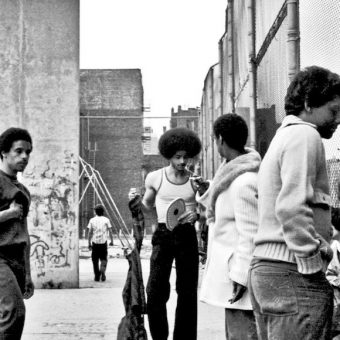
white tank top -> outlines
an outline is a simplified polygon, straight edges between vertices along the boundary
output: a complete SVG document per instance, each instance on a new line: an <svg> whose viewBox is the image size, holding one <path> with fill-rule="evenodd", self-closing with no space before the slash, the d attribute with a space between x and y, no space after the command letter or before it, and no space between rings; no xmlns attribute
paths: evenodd
<svg viewBox="0 0 340 340"><path fill-rule="evenodd" d="M185 202L187 212L188 211L194 211L196 208L195 191L189 178L185 183L181 184L176 184L169 181L166 174L165 168L160 169L161 181L158 191L156 195L155 204L159 223L166 223L166 211L168 206L173 200L177 198L182 198Z"/></svg>

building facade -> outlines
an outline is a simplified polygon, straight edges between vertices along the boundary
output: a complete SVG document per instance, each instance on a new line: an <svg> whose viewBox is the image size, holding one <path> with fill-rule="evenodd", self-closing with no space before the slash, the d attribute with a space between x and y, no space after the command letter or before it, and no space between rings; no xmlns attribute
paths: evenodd
<svg viewBox="0 0 340 340"><path fill-rule="evenodd" d="M177 113L172 107L171 111L170 128L183 127L189 128L190 129L196 132L198 132L198 121L200 112L200 108L191 108L185 109L181 107L183 106L178 106L177 111Z"/></svg>
<svg viewBox="0 0 340 340"><path fill-rule="evenodd" d="M128 229L131 229L132 223L131 214L128 207L128 193L131 187L142 188L143 184L142 169L143 151L142 146L143 124L143 94L142 75L139 69L112 69L108 70L80 70L80 124L81 128L80 141L80 156L99 172L119 212ZM93 188L89 188L80 206L80 236L84 236L89 218L93 217L93 206L102 199ZM121 228L119 221L112 217L111 222L117 232ZM84 177L80 183L81 192L86 187L88 179Z"/></svg>

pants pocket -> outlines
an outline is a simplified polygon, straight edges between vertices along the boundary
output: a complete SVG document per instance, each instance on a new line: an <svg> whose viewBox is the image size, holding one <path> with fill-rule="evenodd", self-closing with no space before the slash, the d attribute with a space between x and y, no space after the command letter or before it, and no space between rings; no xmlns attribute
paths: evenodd
<svg viewBox="0 0 340 340"><path fill-rule="evenodd" d="M256 268L251 270L251 286L253 297L254 311L264 315L270 315L283 316L298 314L298 306L296 292L289 273L285 272L272 272L262 271L258 268Z"/></svg>

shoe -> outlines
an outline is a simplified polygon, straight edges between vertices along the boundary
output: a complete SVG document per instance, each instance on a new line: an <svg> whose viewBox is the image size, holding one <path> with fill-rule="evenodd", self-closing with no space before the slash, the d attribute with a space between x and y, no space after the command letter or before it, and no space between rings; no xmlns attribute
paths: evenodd
<svg viewBox="0 0 340 340"><path fill-rule="evenodd" d="M100 279L100 277L99 276L95 276L94 281L99 281Z"/></svg>
<svg viewBox="0 0 340 340"><path fill-rule="evenodd" d="M101 281L106 281L106 276L107 275L103 274L101 276Z"/></svg>

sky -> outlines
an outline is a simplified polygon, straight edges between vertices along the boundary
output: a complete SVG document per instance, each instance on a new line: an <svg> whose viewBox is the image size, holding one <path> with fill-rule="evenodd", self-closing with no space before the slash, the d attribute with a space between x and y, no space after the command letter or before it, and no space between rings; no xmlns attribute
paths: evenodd
<svg viewBox="0 0 340 340"><path fill-rule="evenodd" d="M218 62L218 43L225 31L225 11L227 4L227 0L82 0L80 4L80 69L141 69L144 92L144 107L150 107L150 111L145 115L155 117L170 117L172 106L176 112L179 105L183 108L200 106L204 80L211 66ZM161 134L163 126L169 126L169 119L162 119L156 118L145 120L145 125L152 125L156 135Z"/></svg>

